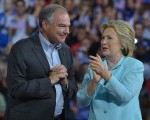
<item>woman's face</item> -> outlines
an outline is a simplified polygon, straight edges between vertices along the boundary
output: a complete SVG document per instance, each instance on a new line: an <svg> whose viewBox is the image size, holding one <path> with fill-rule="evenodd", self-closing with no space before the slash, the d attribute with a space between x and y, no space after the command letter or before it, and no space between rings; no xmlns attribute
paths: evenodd
<svg viewBox="0 0 150 120"><path fill-rule="evenodd" d="M121 44L118 36L114 29L110 27L109 27L105 29L102 34L101 41L101 51L103 56L108 57L115 57L119 55L119 56L122 55L121 48Z"/></svg>

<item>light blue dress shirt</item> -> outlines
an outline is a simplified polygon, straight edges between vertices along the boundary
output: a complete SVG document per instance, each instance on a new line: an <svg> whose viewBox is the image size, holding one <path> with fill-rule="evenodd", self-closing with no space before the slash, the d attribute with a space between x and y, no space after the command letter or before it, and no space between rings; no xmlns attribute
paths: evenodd
<svg viewBox="0 0 150 120"><path fill-rule="evenodd" d="M60 65L61 63L61 61L59 55L58 50L61 46L61 44L56 46L55 46L48 41L40 32L39 35L40 41L44 50L44 52L46 56L50 66L50 69L54 68L56 65ZM64 104L64 100L61 86L59 85L61 84L55 84L56 96L56 103L54 115L56 116L62 113L63 106Z"/></svg>
<svg viewBox="0 0 150 120"><path fill-rule="evenodd" d="M94 79L93 78L92 70L89 67L85 75L80 89L77 94L77 98L80 105L86 106L90 105L90 107L89 120L142 120L141 113L139 105L139 99L138 99L140 91L142 87L143 81L144 80L143 75L144 68L142 63L134 58L122 56L122 57L114 68L113 68L109 71L113 74L112 75L110 79L107 83L102 78L97 85L95 90L92 96L88 96L87 91L87 86L90 80ZM104 58L103 63L106 67L108 70L107 64L107 60L105 59Z"/></svg>

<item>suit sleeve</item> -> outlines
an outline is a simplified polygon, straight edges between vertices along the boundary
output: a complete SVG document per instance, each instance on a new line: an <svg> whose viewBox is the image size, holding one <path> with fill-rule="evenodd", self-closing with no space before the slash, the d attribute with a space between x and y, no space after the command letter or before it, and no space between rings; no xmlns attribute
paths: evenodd
<svg viewBox="0 0 150 120"><path fill-rule="evenodd" d="M119 80L118 81L116 77L112 75L112 76L109 81L106 85L107 86L104 86L109 92L111 94L118 100L118 102L122 103L126 103L132 99L135 95L139 93L142 87L143 81L143 74L144 68L142 63L141 62L137 62L139 63L132 65L134 66L129 66L132 67L124 76L124 78L123 76L121 83Z"/></svg>
<svg viewBox="0 0 150 120"><path fill-rule="evenodd" d="M68 88L65 92L67 98L70 98L75 97L76 94L78 89L76 83L75 79L75 75L73 65L73 60L70 48L69 50L70 54L69 56L70 56L69 60L70 59L69 61L71 62L70 65L68 72L68 79L67 77L68 81Z"/></svg>
<svg viewBox="0 0 150 120"><path fill-rule="evenodd" d="M46 98L51 96L53 89L51 85L50 81L48 77L44 78L34 79L31 80L27 79L27 71L28 67L26 63L26 59L23 54L25 51L23 53L23 49L20 48L18 44L18 46L13 45L16 46L12 48L9 58L8 69L7 82L8 86L8 90L11 96L17 98Z"/></svg>

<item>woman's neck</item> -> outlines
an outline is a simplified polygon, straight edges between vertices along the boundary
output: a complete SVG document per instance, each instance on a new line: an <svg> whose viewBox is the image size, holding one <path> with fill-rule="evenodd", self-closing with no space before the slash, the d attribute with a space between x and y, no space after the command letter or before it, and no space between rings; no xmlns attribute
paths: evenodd
<svg viewBox="0 0 150 120"><path fill-rule="evenodd" d="M122 56L122 54L119 54L119 55L108 57L106 57L108 64L108 69L110 70L111 69L118 63Z"/></svg>

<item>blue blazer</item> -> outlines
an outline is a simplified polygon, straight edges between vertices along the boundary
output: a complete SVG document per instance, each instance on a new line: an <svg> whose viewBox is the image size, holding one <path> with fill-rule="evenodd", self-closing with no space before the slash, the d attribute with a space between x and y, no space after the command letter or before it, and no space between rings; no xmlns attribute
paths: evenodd
<svg viewBox="0 0 150 120"><path fill-rule="evenodd" d="M102 78L97 85L95 90L92 96L88 96L87 91L87 86L90 80L94 79L93 78L92 70L89 67L85 75L80 89L77 94L77 98L80 105L86 106L90 105L90 107L89 120L142 120L139 102L139 99L138 99L140 91L141 90L144 78L143 75L144 70L143 63L133 58L129 57L122 56L122 57L114 68L113 68L109 71L113 74L112 75L110 79L107 83ZM105 59L104 58L103 63L107 69L107 60Z"/></svg>

